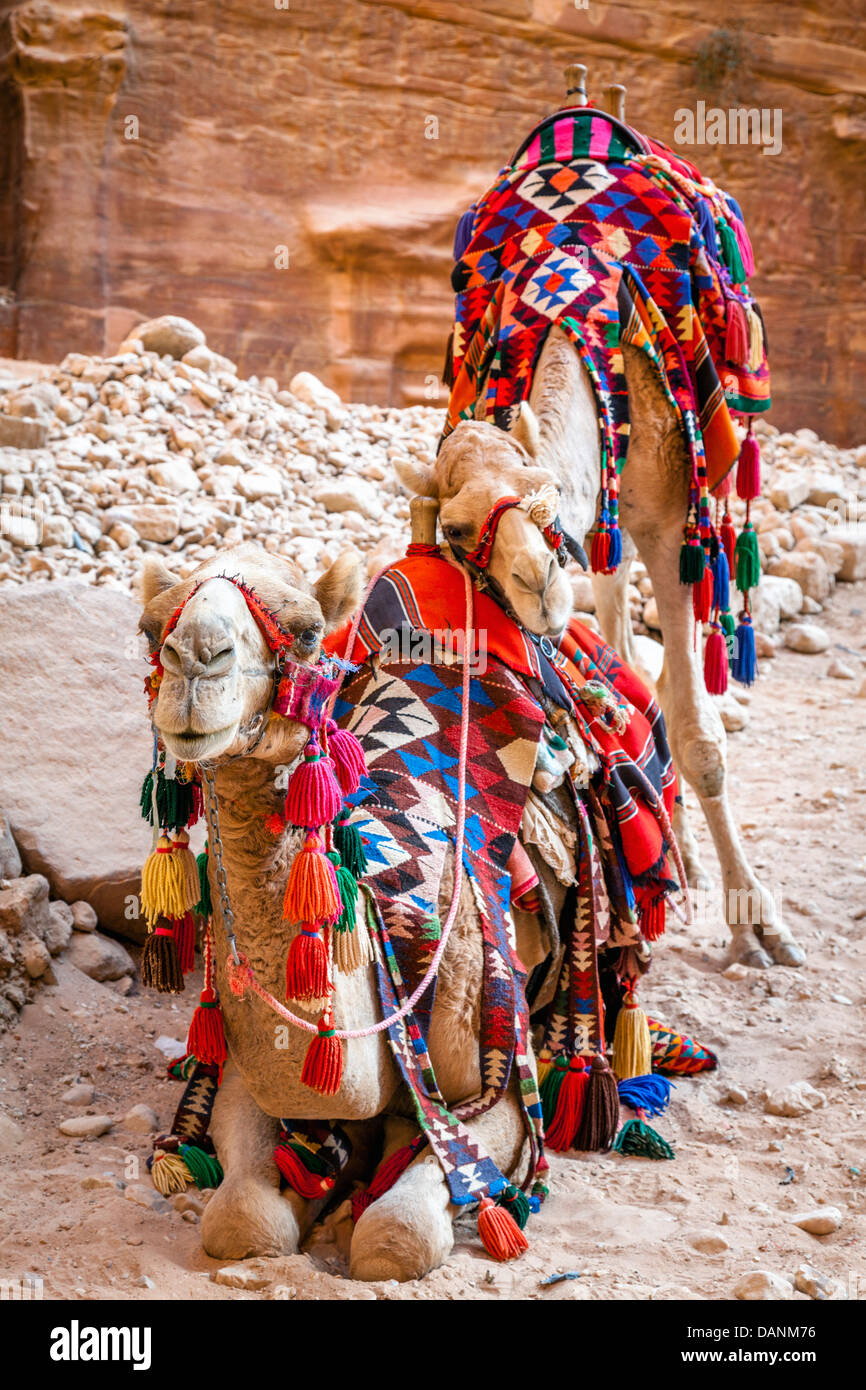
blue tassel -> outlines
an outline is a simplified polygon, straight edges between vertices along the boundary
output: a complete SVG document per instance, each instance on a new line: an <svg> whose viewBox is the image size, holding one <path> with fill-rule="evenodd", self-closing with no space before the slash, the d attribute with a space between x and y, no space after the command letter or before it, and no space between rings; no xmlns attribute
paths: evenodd
<svg viewBox="0 0 866 1390"><path fill-rule="evenodd" d="M730 573L727 557L724 547L719 545L712 564L713 572L713 608L723 611L729 607L729 595Z"/></svg>
<svg viewBox="0 0 866 1390"><path fill-rule="evenodd" d="M747 686L753 683L757 674L757 663L755 637L750 615L745 613L735 632L734 655L731 665L731 675L736 681Z"/></svg>
<svg viewBox="0 0 866 1390"><path fill-rule="evenodd" d="M611 524L611 528L609 532L610 540L610 545L608 565L611 570L615 569L620 563L622 559L622 539L621 532L614 519Z"/></svg>
<svg viewBox="0 0 866 1390"><path fill-rule="evenodd" d="M710 206L702 196L697 198L697 212L699 228L706 245L709 256L716 261L720 260L720 254L713 215Z"/></svg>
<svg viewBox="0 0 866 1390"><path fill-rule="evenodd" d="M457 225L455 232L453 250L453 258L455 262L461 260L472 238L475 210L474 204L462 214Z"/></svg>
<svg viewBox="0 0 866 1390"><path fill-rule="evenodd" d="M658 1073L654 1073L619 1081L618 1086L620 1101L630 1109L643 1111L650 1119L664 1112L669 1103L672 1083Z"/></svg>

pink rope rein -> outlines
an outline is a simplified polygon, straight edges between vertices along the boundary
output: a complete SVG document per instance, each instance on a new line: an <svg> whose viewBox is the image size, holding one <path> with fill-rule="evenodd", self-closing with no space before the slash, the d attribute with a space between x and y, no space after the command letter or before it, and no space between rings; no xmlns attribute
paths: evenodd
<svg viewBox="0 0 866 1390"><path fill-rule="evenodd" d="M463 874L462 857L465 827L465 791L469 728L469 702L471 677L470 656L474 643L473 587L468 571L464 571L466 614L462 690L462 703L458 771L458 797L455 842L455 865L452 898L438 945L425 975L408 1000L393 1014L364 1029L335 1029L334 1034L338 1039L344 1040L368 1037L383 1031L406 1016L423 996L437 974L458 909ZM259 997L279 1016L300 1029L312 1034L319 1033L318 1024L302 1018L289 1010L259 983L246 957L241 955L241 964L236 966L229 955L227 965L228 978L233 992L242 996L248 988ZM346 650L346 660L350 656L366 601L384 569L370 581L352 624Z"/></svg>

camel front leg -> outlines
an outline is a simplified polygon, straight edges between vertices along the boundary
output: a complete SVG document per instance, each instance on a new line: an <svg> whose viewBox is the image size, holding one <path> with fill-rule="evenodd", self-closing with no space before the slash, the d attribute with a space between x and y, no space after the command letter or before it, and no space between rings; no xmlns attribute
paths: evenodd
<svg viewBox="0 0 866 1390"><path fill-rule="evenodd" d="M427 1146L390 1189L365 1210L355 1228L350 1251L350 1277L360 1280L396 1279L400 1282L420 1278L445 1262L454 1245L453 1220L462 1209L450 1203L449 1190L438 1161ZM513 1176L519 1168L526 1140L520 1101L513 1086L491 1111L468 1124L471 1133L505 1175ZM385 1158L418 1134L417 1125L400 1117L387 1118Z"/></svg>
<svg viewBox="0 0 866 1390"><path fill-rule="evenodd" d="M789 930L777 917L773 897L761 884L745 856L726 793L726 737L721 718L705 688L701 666L700 642L695 652L690 587L679 584L678 565L681 526L635 533L635 538L652 582L664 636L665 660L657 688L668 729L674 761L698 797L720 860L726 919L732 934L732 958L752 966L767 967L774 962L791 966L801 965L806 957Z"/></svg>
<svg viewBox="0 0 866 1390"><path fill-rule="evenodd" d="M278 1170L272 1156L279 1132L279 1120L264 1114L248 1092L239 1070L229 1062L226 1066L213 1111L211 1133L225 1177L205 1208L201 1225L203 1246L208 1254L218 1259L240 1259L251 1256L272 1256L294 1254L321 1204L308 1202L289 1189L281 1195Z"/></svg>

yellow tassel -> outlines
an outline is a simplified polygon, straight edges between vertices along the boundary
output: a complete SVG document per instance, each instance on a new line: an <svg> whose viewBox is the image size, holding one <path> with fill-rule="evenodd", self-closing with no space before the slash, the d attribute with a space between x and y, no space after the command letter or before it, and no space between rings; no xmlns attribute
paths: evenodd
<svg viewBox="0 0 866 1390"><path fill-rule="evenodd" d="M160 1151L155 1151L151 1171L152 1181L159 1192L164 1196L185 1191L186 1187L193 1182L193 1177L183 1159L177 1155Z"/></svg>
<svg viewBox="0 0 866 1390"><path fill-rule="evenodd" d="M749 327L749 359L748 366L751 371L756 371L761 365L764 353L763 332L761 322L756 312L750 306L746 309Z"/></svg>
<svg viewBox="0 0 866 1390"><path fill-rule="evenodd" d="M172 859L178 862L182 870L184 883L185 905L184 911L192 911L200 897L200 884L197 861L189 846L189 835L184 829L176 834L172 844Z"/></svg>
<svg viewBox="0 0 866 1390"><path fill-rule="evenodd" d="M172 919L182 916L188 909L186 905L186 886L184 870L180 854L176 857L172 850L172 843L167 836L163 835L158 838L156 847L145 863L142 873L141 901L148 926L152 926L158 917L163 916Z"/></svg>
<svg viewBox="0 0 866 1390"><path fill-rule="evenodd" d="M613 1069L618 1081L649 1074L652 1069L652 1044L646 1015L629 994L618 1014L613 1043Z"/></svg>
<svg viewBox="0 0 866 1390"><path fill-rule="evenodd" d="M549 1073L553 1064L552 1054L549 1049L543 1048L538 1054L536 1058L537 1080L539 1088Z"/></svg>
<svg viewBox="0 0 866 1390"><path fill-rule="evenodd" d="M375 962L375 954L373 944L366 921L365 911L356 907L354 929L340 931L332 929L333 958L335 966L342 974L349 974Z"/></svg>

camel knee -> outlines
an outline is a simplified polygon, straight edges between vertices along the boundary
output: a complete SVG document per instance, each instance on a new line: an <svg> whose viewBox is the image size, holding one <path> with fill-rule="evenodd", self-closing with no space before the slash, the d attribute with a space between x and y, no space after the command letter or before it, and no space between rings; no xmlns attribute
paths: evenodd
<svg viewBox="0 0 866 1390"><path fill-rule="evenodd" d="M704 734L698 737L683 739L676 755L676 764L701 800L723 796L725 785L725 760L723 739Z"/></svg>
<svg viewBox="0 0 866 1390"><path fill-rule="evenodd" d="M416 1160L392 1188L369 1207L359 1219L352 1240L350 1254L350 1274L353 1279L367 1281L392 1279L402 1282L421 1277L444 1262L453 1247L453 1232L447 1185L435 1158L429 1154Z"/></svg>
<svg viewBox="0 0 866 1390"><path fill-rule="evenodd" d="M214 1193L204 1211L201 1224L202 1244L207 1254L218 1259L242 1259L254 1256L275 1256L296 1253L300 1238L299 1225L290 1201L281 1196L276 1186L250 1180L235 1182L227 1179Z"/></svg>

